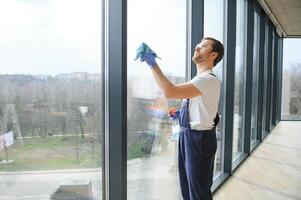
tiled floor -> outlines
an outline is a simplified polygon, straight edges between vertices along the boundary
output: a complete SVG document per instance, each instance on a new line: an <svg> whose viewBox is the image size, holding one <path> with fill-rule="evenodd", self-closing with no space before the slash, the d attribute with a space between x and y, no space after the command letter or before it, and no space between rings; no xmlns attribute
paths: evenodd
<svg viewBox="0 0 301 200"><path fill-rule="evenodd" d="M281 121L277 126L247 159L235 172L219 190L214 194L214 200L282 200L301 199L301 122Z"/></svg>

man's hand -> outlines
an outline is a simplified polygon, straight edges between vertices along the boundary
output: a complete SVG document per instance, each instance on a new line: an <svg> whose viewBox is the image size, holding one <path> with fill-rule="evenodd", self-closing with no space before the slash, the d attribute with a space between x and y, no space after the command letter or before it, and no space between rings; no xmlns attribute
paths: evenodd
<svg viewBox="0 0 301 200"><path fill-rule="evenodd" d="M175 120L180 118L179 117L180 111L177 111L175 107L171 108L170 108L168 112L168 116L169 116L171 120Z"/></svg>
<svg viewBox="0 0 301 200"><path fill-rule="evenodd" d="M139 57L141 62L146 62L148 66L152 69L151 71L155 80L156 80L157 84L164 94L166 98L186 99L198 96L203 95L201 91L200 91L193 85L189 82L184 83L176 85L169 81L166 77L162 72L160 68L156 62L156 58L160 59L155 52L151 49L144 43L142 43L138 48L136 52L136 56L134 60L137 60Z"/></svg>
<svg viewBox="0 0 301 200"><path fill-rule="evenodd" d="M156 64L157 66L156 59L155 61L156 56L154 54L150 53L145 53L144 58L144 60L150 68L153 68Z"/></svg>
<svg viewBox="0 0 301 200"><path fill-rule="evenodd" d="M157 58L161 59L161 58L157 56L156 52L151 49L146 43L141 43L137 50L136 51L136 56L134 60L137 60L139 57L141 62L147 61L145 62L152 68L156 65L157 65L155 58Z"/></svg>

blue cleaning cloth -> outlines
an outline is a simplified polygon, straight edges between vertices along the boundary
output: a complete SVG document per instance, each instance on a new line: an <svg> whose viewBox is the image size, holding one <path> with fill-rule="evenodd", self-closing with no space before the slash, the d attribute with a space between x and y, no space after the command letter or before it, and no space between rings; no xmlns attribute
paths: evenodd
<svg viewBox="0 0 301 200"><path fill-rule="evenodd" d="M143 44L142 42L136 51L136 56L134 60L138 60L136 59L140 58L140 61L143 62L144 60L144 55L147 53L153 54L155 57L161 59L161 58L157 56L157 55L148 45L143 42Z"/></svg>

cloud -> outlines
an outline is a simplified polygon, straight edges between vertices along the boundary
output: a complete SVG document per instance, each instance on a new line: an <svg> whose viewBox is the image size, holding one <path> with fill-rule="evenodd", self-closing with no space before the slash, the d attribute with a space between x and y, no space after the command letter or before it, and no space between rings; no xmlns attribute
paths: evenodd
<svg viewBox="0 0 301 200"><path fill-rule="evenodd" d="M0 1L0 15L1 19L6 19L0 21L0 63L1 73L52 74L63 73L67 73L75 71L100 72L101 36L103 33L101 26L101 0L54 0L50 1L30 0L11 0L7 1ZM163 70L170 74L185 75L186 55L186 0L168 0L164 1L156 0L151 1L145 0L128 0L128 46L129 74L143 74L148 73L145 69L141 67L141 63L133 62L132 59L135 53L137 46L143 41L147 42L163 58L159 62L162 66Z"/></svg>
<svg viewBox="0 0 301 200"><path fill-rule="evenodd" d="M293 64L300 63L301 63L300 53L301 51L301 39L299 38L286 38L288 39L284 39L283 48L283 67L284 69L288 67Z"/></svg>
<svg viewBox="0 0 301 200"><path fill-rule="evenodd" d="M146 42L151 48L155 50L162 59L157 61L164 72L168 72L169 74L185 76L186 58L186 1L181 0L175 1L168 0L162 1L158 0L146 1L139 1L129 0L128 4L128 72L129 76L134 75L151 74L144 68L146 68L145 64L138 61L133 61L134 56L137 48L141 42Z"/></svg>
<svg viewBox="0 0 301 200"><path fill-rule="evenodd" d="M0 61L1 73L53 74L77 71L100 72L100 61L101 39L102 30L101 27L101 1L97 0L82 1L76 0L53 0L46 3L40 3L45 1L22 1L10 0L10 1L0 1L0 15L1 19L6 19L0 21Z"/></svg>

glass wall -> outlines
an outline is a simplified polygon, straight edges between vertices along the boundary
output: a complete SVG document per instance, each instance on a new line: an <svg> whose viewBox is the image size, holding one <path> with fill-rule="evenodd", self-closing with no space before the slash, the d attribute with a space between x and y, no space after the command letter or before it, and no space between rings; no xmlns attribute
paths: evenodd
<svg viewBox="0 0 301 200"><path fill-rule="evenodd" d="M212 37L217 39L223 43L226 50L226 45L224 41L224 26L225 22L224 15L225 4L224 0L204 0L204 37ZM223 166L224 132L224 120L220 120L219 124L217 128L217 151L215 159L214 175L215 179L223 170ZM223 75L224 73L223 67L224 59L223 59L214 67L213 71L217 76L220 81L222 82L221 87L221 91L219 105L219 115L223 114L224 106L224 98L225 94L223 89L224 87L223 81L224 77Z"/></svg>
<svg viewBox="0 0 301 200"><path fill-rule="evenodd" d="M0 1L0 18L5 20L0 20L0 167L0 182L1 199L63 199L71 196L75 199L82 198L101 199L101 147L102 141L101 112L101 59L102 32L101 21L102 17L101 8L101 0L86 0L20 1Z"/></svg>
<svg viewBox="0 0 301 200"><path fill-rule="evenodd" d="M168 108L175 107L180 110L181 100L166 99L159 89L153 78L150 70L148 66L138 60L134 61L136 50L143 41L150 46L158 55L162 59L156 59L162 70L173 83L180 83L185 81L186 67L186 0L169 0L165 1L155 0L151 1L143 0L138 1L128 0L128 65L127 96L128 104L127 125L128 129L127 150L128 159L127 170L127 199L147 199L151 200L156 199L180 199L180 193L177 166L177 158L178 122L170 120L167 115Z"/></svg>
<svg viewBox="0 0 301 200"><path fill-rule="evenodd" d="M0 21L0 181L1 199L36 199L40 200L57 199L102 199L102 149L103 128L101 123L103 114L101 101L103 94L101 83L109 80L102 80L102 36L104 32L102 25L102 8L103 0L80 0L24 1L13 0L0 2L0 17L5 20ZM144 0L137 1L127 0L127 7L127 102L127 121L117 121L117 127L123 122L127 123L127 142L127 184L121 183L122 190L127 186L127 199L165 199L181 199L177 166L177 149L179 126L177 121L171 121L166 114L170 107L180 108L181 101L165 98L157 86L147 65L138 61L134 61L137 47L144 41L161 57L157 61L163 71L171 81L177 84L187 80L187 38L187 1L183 0L150 1ZM244 113L246 37L246 0L237 0L236 45L233 138L233 152L233 162L244 150L243 119ZM298 54L301 50L301 39L285 39L284 44L282 107L282 120L301 120L300 60ZM260 30L260 12L255 7L254 18L254 34L252 88L251 145L257 142L258 106L263 103L262 131L266 132L267 97L268 60L269 44L269 34L272 30L266 19L265 32L263 83L259 86ZM204 0L204 37L213 37L223 42L226 51L225 28L225 10L227 6L226 0ZM219 110L221 120L217 128L218 147L215 159L214 180L224 171L225 117L225 81L224 61L222 60L213 70L222 83ZM259 102L259 87L264 88L263 96ZM110 44L114 43L114 37L120 36L123 29L119 27L121 31L112 37ZM117 171L113 165L108 164L108 170ZM106 82L111 88L114 81ZM110 188L109 195L114 189L114 183ZM111 173L106 176L111 178L116 175ZM117 152L119 158L123 152ZM116 86L123 93L122 87Z"/></svg>
<svg viewBox="0 0 301 200"><path fill-rule="evenodd" d="M281 116L281 120L301 120L301 60L300 56L301 48L301 39L297 39L290 38L292 39L284 39L283 48L283 69L282 92L282 97Z"/></svg>
<svg viewBox="0 0 301 200"><path fill-rule="evenodd" d="M246 21L246 1L244 0L237 1L236 30L236 39L235 72L235 92L234 100L233 133L233 151L232 161L236 160L241 154L243 151L244 134L243 125L244 108L245 102L244 104L245 86L245 66L246 44L246 27L245 29Z"/></svg>
<svg viewBox="0 0 301 200"><path fill-rule="evenodd" d="M258 100L258 89L259 85L258 81L259 71L259 54L260 30L260 16L259 12L256 8L254 14L254 37L253 56L253 66L252 91L252 107L251 126L251 145L252 147L257 140L257 130Z"/></svg>

